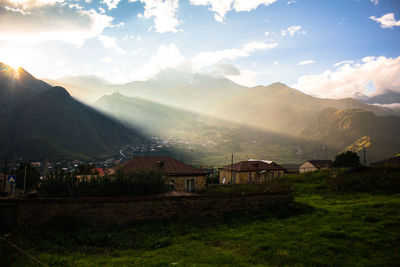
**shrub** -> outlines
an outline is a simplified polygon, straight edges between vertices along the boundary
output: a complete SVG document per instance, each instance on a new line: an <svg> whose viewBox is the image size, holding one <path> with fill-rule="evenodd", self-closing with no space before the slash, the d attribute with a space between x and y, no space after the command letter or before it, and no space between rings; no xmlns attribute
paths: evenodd
<svg viewBox="0 0 400 267"><path fill-rule="evenodd" d="M336 156L333 165L335 167L340 167L338 168L345 167L356 167L361 165L359 156L354 152L350 151L347 151Z"/></svg>
<svg viewBox="0 0 400 267"><path fill-rule="evenodd" d="M358 167L360 168L349 169L349 170L340 172L336 177L331 177L327 179L327 183L330 190L334 191L351 192L384 192L395 193L400 192L400 168L376 167Z"/></svg>
<svg viewBox="0 0 400 267"><path fill-rule="evenodd" d="M58 173L51 175L44 180L39 187L39 193L44 196L63 197L93 197L116 196L132 196L158 194L168 191L168 187L165 179L160 171L156 170L144 170L129 173L125 173L121 171L117 172L115 176L110 176L100 177L94 175L80 179L74 174L68 174Z"/></svg>

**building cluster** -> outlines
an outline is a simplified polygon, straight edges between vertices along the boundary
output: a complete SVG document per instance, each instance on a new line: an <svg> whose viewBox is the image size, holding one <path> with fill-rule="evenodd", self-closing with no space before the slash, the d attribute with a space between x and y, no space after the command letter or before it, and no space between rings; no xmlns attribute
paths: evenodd
<svg viewBox="0 0 400 267"><path fill-rule="evenodd" d="M261 184L284 176L289 173L298 173L313 172L332 168L333 164L332 160L310 160L306 161L301 164L286 164L280 165L274 161L254 159L250 159L246 161L232 162L228 165L219 168L218 177L215 177L214 171L195 168L178 160L168 157L134 157L129 160L110 158L104 161L89 164L90 172L78 175L79 178L90 178L108 175L113 175L117 170L121 169L128 172L133 171L157 169L162 173L172 191L181 192L193 192L204 191L207 186L207 177L211 178L215 181L218 180L220 185L239 184ZM60 161L53 163L47 162L31 162L31 166L34 167L44 175L57 168L66 172L73 172L78 170L83 161L74 160L72 161ZM392 158L373 164L374 165L396 165L400 166L400 156ZM5 184L5 175L0 173L0 183Z"/></svg>

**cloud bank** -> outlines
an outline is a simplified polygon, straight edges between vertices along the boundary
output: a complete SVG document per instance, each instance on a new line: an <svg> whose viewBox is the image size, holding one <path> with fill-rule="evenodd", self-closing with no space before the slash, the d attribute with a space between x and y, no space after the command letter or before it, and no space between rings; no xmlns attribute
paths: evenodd
<svg viewBox="0 0 400 267"><path fill-rule="evenodd" d="M82 45L85 40L91 38L98 36L102 33L105 28L112 26L113 18L104 14L97 13L94 9L85 10L77 4L69 5L61 0L21 0L19 1L0 1L0 40L28 43L39 43L45 41L64 41L78 45Z"/></svg>
<svg viewBox="0 0 400 267"><path fill-rule="evenodd" d="M300 77L297 82L291 86L308 94L326 98L335 98L352 97L357 92L368 94L367 89L368 84L371 82L377 90L372 95L377 95L382 93L387 89L398 92L400 92L400 57L394 58L387 58L382 56L378 57L366 57L357 62L349 61L343 61L336 64L336 70L328 70L318 75L309 75Z"/></svg>
<svg viewBox="0 0 400 267"><path fill-rule="evenodd" d="M278 0L190 0L190 4L198 6L210 6L210 10L214 12L214 16L215 20L219 22L223 22L225 18L226 13L229 11L234 10L237 12L246 11L250 11L256 8L261 5L267 6L277 1Z"/></svg>

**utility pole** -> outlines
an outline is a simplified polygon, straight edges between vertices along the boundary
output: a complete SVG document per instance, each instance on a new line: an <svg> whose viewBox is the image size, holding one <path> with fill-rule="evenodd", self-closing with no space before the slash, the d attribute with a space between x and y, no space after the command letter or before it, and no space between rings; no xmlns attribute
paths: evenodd
<svg viewBox="0 0 400 267"><path fill-rule="evenodd" d="M7 154L5 157L4 173L3 187L3 191L5 194L6 190L6 186L7 172Z"/></svg>
<svg viewBox="0 0 400 267"><path fill-rule="evenodd" d="M234 183L233 178L234 180L233 169L233 153L231 156L231 183L233 184Z"/></svg>
<svg viewBox="0 0 400 267"><path fill-rule="evenodd" d="M364 166L366 166L366 149L364 146L363 150L364 162Z"/></svg>
<svg viewBox="0 0 400 267"><path fill-rule="evenodd" d="M24 170L24 181L23 192L25 195L26 190L25 192L26 188L26 172L27 166L25 163Z"/></svg>

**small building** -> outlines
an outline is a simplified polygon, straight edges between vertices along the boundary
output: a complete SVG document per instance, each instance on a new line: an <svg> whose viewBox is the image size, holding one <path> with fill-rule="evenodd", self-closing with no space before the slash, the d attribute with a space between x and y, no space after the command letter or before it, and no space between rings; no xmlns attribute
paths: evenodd
<svg viewBox="0 0 400 267"><path fill-rule="evenodd" d="M128 171L152 169L159 169L163 173L166 178L168 183L174 191L186 192L190 192L201 191L206 189L206 178L207 174L205 171L197 169L182 162L172 158L168 157L135 157L130 160L122 164L121 168Z"/></svg>
<svg viewBox="0 0 400 267"><path fill-rule="evenodd" d="M283 168L284 168L286 173L299 173L299 170L300 164L284 164L280 166Z"/></svg>
<svg viewBox="0 0 400 267"><path fill-rule="evenodd" d="M371 164L371 165L378 166L395 166L400 167L400 156L398 156L391 158L387 159L377 162Z"/></svg>
<svg viewBox="0 0 400 267"><path fill-rule="evenodd" d="M220 169L220 175L219 180L220 184L238 184L257 183L261 183L265 182L270 179L283 176L285 172L283 168L278 165L267 163L263 161L250 160L252 161L245 161L234 163L233 165L229 165L225 166Z"/></svg>
<svg viewBox="0 0 400 267"><path fill-rule="evenodd" d="M333 162L330 160L308 160L300 165L299 167L299 171L300 173L311 172L322 170L331 169L333 165Z"/></svg>

